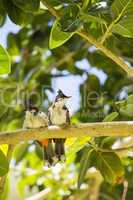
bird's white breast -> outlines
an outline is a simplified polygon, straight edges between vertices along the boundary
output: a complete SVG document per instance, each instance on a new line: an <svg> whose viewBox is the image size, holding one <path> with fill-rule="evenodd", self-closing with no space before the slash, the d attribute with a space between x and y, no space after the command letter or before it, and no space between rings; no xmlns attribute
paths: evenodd
<svg viewBox="0 0 133 200"><path fill-rule="evenodd" d="M48 126L48 119L46 115L44 114L46 113L41 112L37 113L39 114L35 116L33 114L28 111L27 110L25 119L24 121L23 128L36 128Z"/></svg>
<svg viewBox="0 0 133 200"><path fill-rule="evenodd" d="M62 109L61 107L61 109L54 107L56 108L52 108L48 111L50 111L50 121L51 121L53 125L59 125L66 124L66 110Z"/></svg>

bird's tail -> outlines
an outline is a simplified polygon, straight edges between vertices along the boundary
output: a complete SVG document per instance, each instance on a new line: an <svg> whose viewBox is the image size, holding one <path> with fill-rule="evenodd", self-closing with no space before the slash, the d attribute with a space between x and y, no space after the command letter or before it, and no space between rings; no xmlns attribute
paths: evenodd
<svg viewBox="0 0 133 200"><path fill-rule="evenodd" d="M57 162L58 161L55 155L53 147L52 140L50 139L46 139L42 141L40 141L40 142L43 148L43 155L44 159L49 167L55 165Z"/></svg>
<svg viewBox="0 0 133 200"><path fill-rule="evenodd" d="M65 147L64 142L65 144L65 139L54 139L55 145L55 153L58 160L59 161L63 161L64 162L66 158L65 157Z"/></svg>

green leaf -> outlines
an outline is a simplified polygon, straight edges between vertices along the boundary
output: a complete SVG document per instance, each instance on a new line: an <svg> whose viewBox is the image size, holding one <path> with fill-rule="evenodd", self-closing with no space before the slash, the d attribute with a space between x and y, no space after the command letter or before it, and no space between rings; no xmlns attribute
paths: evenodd
<svg viewBox="0 0 133 200"><path fill-rule="evenodd" d="M84 21L85 22L95 22L103 24L106 24L106 21L100 17L95 16L84 13L81 13L80 15L80 19Z"/></svg>
<svg viewBox="0 0 133 200"><path fill-rule="evenodd" d="M16 35L12 33L9 33L7 37L7 42L8 52L11 54L9 55L16 56L20 55L19 49L17 43L16 39Z"/></svg>
<svg viewBox="0 0 133 200"><path fill-rule="evenodd" d="M116 18L116 22L112 30L113 32L121 35L125 37L133 37L133 28L132 24L133 18L133 1L131 0L115 0L114 3L113 2L111 9L112 7L112 12L113 12Z"/></svg>
<svg viewBox="0 0 133 200"><path fill-rule="evenodd" d="M113 32L123 36L126 37L132 38L133 36L132 32L131 32L126 28L120 24L116 24L113 28Z"/></svg>
<svg viewBox="0 0 133 200"><path fill-rule="evenodd" d="M121 107L119 111L121 115L129 117L133 117L133 104L126 104L126 105Z"/></svg>
<svg viewBox="0 0 133 200"><path fill-rule="evenodd" d="M133 12L133 1L131 0L115 0L112 5L111 7L113 14L114 12L115 17L119 17L117 16L122 17L125 15L130 14L132 14Z"/></svg>
<svg viewBox="0 0 133 200"><path fill-rule="evenodd" d="M17 7L21 9L25 12L28 12L26 11L30 12L34 12L38 11L40 4L40 0L13 0L13 2Z"/></svg>
<svg viewBox="0 0 133 200"><path fill-rule="evenodd" d="M0 0L0 25L1 27L4 23L6 18L6 13L3 5L3 1L2 3L3 0Z"/></svg>
<svg viewBox="0 0 133 200"><path fill-rule="evenodd" d="M14 4L13 5L13 0L7 1L9 0L3 0L4 6L8 14L8 15L12 21L16 24L21 25L27 25L30 21L31 23L32 17L33 17L31 13L27 13L23 11L23 10L19 8Z"/></svg>
<svg viewBox="0 0 133 200"><path fill-rule="evenodd" d="M0 44L0 74L2 75L3 74L7 74L11 72L11 60L7 51L6 52L6 48L5 50Z"/></svg>
<svg viewBox="0 0 133 200"><path fill-rule="evenodd" d="M0 195L1 199L2 200L8 200L9 199L10 191L10 178L11 177L7 176L5 181L4 188L2 191L2 193L0 193L1 197Z"/></svg>
<svg viewBox="0 0 133 200"><path fill-rule="evenodd" d="M113 112L111 113L104 118L103 122L110 122L117 118L119 114L117 112Z"/></svg>
<svg viewBox="0 0 133 200"><path fill-rule="evenodd" d="M13 119L15 120L11 120L11 122L9 122L7 126L7 130L11 130L9 131L14 130L15 130L20 127L21 127L22 124L21 123L20 119ZM10 100L10 97L9 98ZM13 98L12 97L12 99L13 99Z"/></svg>
<svg viewBox="0 0 133 200"><path fill-rule="evenodd" d="M90 161L90 156L93 151L93 149L91 148L86 147L84 150L83 154L81 159L79 172L78 181L78 187L79 189L84 180L84 178L89 167Z"/></svg>
<svg viewBox="0 0 133 200"><path fill-rule="evenodd" d="M122 101L116 102L116 104L118 108L121 115L124 116L129 117L133 117L133 94L132 94L128 96L127 99Z"/></svg>
<svg viewBox="0 0 133 200"><path fill-rule="evenodd" d="M79 16L80 9L79 5L78 5L74 3L73 4L71 3L69 4L67 4L69 5L65 7L62 12L62 16L59 21L59 25L62 31L67 32L73 32L77 30L82 24L80 19Z"/></svg>
<svg viewBox="0 0 133 200"><path fill-rule="evenodd" d="M124 174L124 169L121 162L120 158L118 157L116 153L112 152L101 152L98 154L97 161L97 168L100 172L106 181L111 184L120 183L123 178Z"/></svg>
<svg viewBox="0 0 133 200"><path fill-rule="evenodd" d="M37 142L35 142L35 146L36 146L35 150L37 155L40 159L41 160L43 160L44 156L43 158L43 149L41 145Z"/></svg>
<svg viewBox="0 0 133 200"><path fill-rule="evenodd" d="M0 176L4 176L7 172L8 173L9 168L9 164L6 157L0 149Z"/></svg>
<svg viewBox="0 0 133 200"><path fill-rule="evenodd" d="M133 38L133 25L132 27L133 21L133 15L128 15L125 17L118 23L113 27L113 32L123 36L126 37Z"/></svg>
<svg viewBox="0 0 133 200"><path fill-rule="evenodd" d="M66 159L66 164L69 165L75 160L76 154L76 153L82 149L89 140L90 142L91 137L86 136L88 137L75 138L67 139L66 144L68 147L68 149L66 153L67 161Z"/></svg>
<svg viewBox="0 0 133 200"><path fill-rule="evenodd" d="M52 28L50 35L49 45L50 49L53 49L58 47L62 45L71 38L74 33L66 33L60 30L59 26L58 25L58 21L56 20L53 25Z"/></svg>
<svg viewBox="0 0 133 200"><path fill-rule="evenodd" d="M103 148L108 148L109 150L114 143L116 141L116 137L112 137L114 136L110 137L105 137L102 141L100 146Z"/></svg>
<svg viewBox="0 0 133 200"><path fill-rule="evenodd" d="M15 149L14 153L14 157L16 161L16 164L20 162L24 157L27 153L29 145L26 141L25 143L22 143L18 145L17 146Z"/></svg>
<svg viewBox="0 0 133 200"><path fill-rule="evenodd" d="M133 104L133 94L132 94L128 96L127 99L127 104Z"/></svg>
<svg viewBox="0 0 133 200"><path fill-rule="evenodd" d="M129 117L133 117L133 94L132 94L128 96L127 99L122 101L116 102L116 104L118 108L121 115L124 116Z"/></svg>

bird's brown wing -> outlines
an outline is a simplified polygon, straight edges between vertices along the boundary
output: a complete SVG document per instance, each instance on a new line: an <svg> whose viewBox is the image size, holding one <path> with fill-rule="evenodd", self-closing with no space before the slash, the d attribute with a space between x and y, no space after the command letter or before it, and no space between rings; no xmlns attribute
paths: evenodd
<svg viewBox="0 0 133 200"><path fill-rule="evenodd" d="M70 122L70 117L69 110L67 108L66 117L66 123L70 125L71 121Z"/></svg>
<svg viewBox="0 0 133 200"><path fill-rule="evenodd" d="M66 122L69 126L70 124L70 116L68 108L65 106L64 105L63 109L66 110Z"/></svg>
<svg viewBox="0 0 133 200"><path fill-rule="evenodd" d="M49 110L47 116L48 114L48 124L51 125L52 125L50 112Z"/></svg>

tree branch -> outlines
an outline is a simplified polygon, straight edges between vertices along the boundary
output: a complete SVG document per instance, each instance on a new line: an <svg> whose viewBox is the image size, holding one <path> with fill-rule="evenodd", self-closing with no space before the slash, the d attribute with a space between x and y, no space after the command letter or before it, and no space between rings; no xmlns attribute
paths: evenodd
<svg viewBox="0 0 133 200"><path fill-rule="evenodd" d="M105 41L112 33L113 25L114 27L115 23L114 20L109 26L101 39L101 43L102 45Z"/></svg>
<svg viewBox="0 0 133 200"><path fill-rule="evenodd" d="M90 123L86 123L68 126L59 127L55 126L51 126L47 128L32 129L24 130L18 130L10 132L1 132L0 135L0 144L16 144L22 141L35 140L41 140L47 138L62 138L77 137L88 136L92 137L105 136L133 136L133 122L131 121L122 121L120 122L104 122Z"/></svg>
<svg viewBox="0 0 133 200"><path fill-rule="evenodd" d="M51 14L57 18L61 17L60 16L59 12L53 7L51 6L47 0L41 0L42 4L44 4L44 7L45 5L47 9L48 9Z"/></svg>
<svg viewBox="0 0 133 200"><path fill-rule="evenodd" d="M100 50L108 57L112 60L118 65L125 71L130 75L133 76L133 69L128 66L124 61L124 60L113 53L102 44L106 38L102 39L102 43L98 41L92 36L84 30L83 29L75 32L80 36L85 39L90 43L94 45ZM48 1L42 0L42 2L48 9L51 14L57 18L60 18L60 13L54 8L50 5ZM108 33L107 34L108 36Z"/></svg>
<svg viewBox="0 0 133 200"><path fill-rule="evenodd" d="M100 50L108 57L112 60L118 65L125 71L130 75L133 76L133 69L128 66L124 61L124 60L113 53L102 44L90 35L86 31L82 29L83 30L77 31L77 35L78 34L92 44L93 44Z"/></svg>

